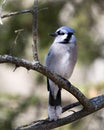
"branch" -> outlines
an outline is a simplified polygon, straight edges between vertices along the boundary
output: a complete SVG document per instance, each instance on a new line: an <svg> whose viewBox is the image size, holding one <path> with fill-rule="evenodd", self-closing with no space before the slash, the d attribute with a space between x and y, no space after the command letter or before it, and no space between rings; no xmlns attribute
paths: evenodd
<svg viewBox="0 0 104 130"><path fill-rule="evenodd" d="M100 96L92 98L93 99L89 99L89 103L90 102L94 105L96 109L93 111L97 111L95 110L100 109L104 107L104 103L103 102L99 105L96 106L95 103L96 105L96 100L100 99L99 100L99 103L104 97L104 95L100 95ZM80 106L82 104L80 102L76 102L74 103L73 103L64 107L63 106L62 113L63 113L68 110L75 107Z"/></svg>
<svg viewBox="0 0 104 130"><path fill-rule="evenodd" d="M14 12L2 15L1 17L2 19L8 17L14 16L27 13L32 13L34 11L32 10L22 10L20 11Z"/></svg>
<svg viewBox="0 0 104 130"><path fill-rule="evenodd" d="M33 47L33 57L35 62L39 62L38 58L37 47L37 43L38 33L37 29L38 31L38 16L37 18L38 10L38 0L35 0L34 3L34 7L32 15L33 13L33 41L34 43L32 47Z"/></svg>
<svg viewBox="0 0 104 130"><path fill-rule="evenodd" d="M5 18L14 16L28 13L33 14L33 10L29 10L31 9L27 10L23 10L15 12L12 12L7 14L1 15L1 18L4 19ZM37 13L44 10L45 10L49 9L47 7L45 8L39 9L37 12Z"/></svg>
<svg viewBox="0 0 104 130"><path fill-rule="evenodd" d="M47 119L45 120L41 120L33 122L31 124L24 126L19 127L14 130L48 130L62 126L70 123L77 120L82 118L86 116L99 110L100 109L104 108L104 95L102 95L91 99L90 98L90 102L92 102L96 108L96 110L94 110L91 112L90 112L85 109L80 110L77 112L72 113L74 114L69 115L66 117L59 119L56 121L48 121Z"/></svg>
<svg viewBox="0 0 104 130"><path fill-rule="evenodd" d="M93 104L89 102L89 100L85 97L83 93L80 92L78 88L74 87L68 80L64 79L60 76L53 72L49 70L44 66L39 63L35 62L30 62L24 59L19 59L19 58L7 55L1 56L0 54L0 63L11 63L18 67L20 66L29 69L27 70L33 69L31 70L35 70L39 72L47 77L57 84L60 88L62 88L66 90L76 97L83 106L90 111L93 111L91 110L96 109L93 105Z"/></svg>

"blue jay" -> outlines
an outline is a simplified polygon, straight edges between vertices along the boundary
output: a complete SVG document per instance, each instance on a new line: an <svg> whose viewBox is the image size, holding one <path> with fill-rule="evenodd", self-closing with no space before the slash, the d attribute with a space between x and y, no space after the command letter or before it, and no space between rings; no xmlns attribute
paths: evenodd
<svg viewBox="0 0 104 130"><path fill-rule="evenodd" d="M77 52L76 39L74 35L74 30L72 28L65 26L63 26L58 29L57 29L55 33L49 34L54 37L55 37L54 41L51 46L45 60L45 64L49 70L53 71L59 75L66 79L69 79L72 74L77 58ZM54 82L49 79L47 79L47 85L49 93L49 98L48 113L49 119L50 121L55 120L57 120L62 112L61 99L61 90Z"/></svg>

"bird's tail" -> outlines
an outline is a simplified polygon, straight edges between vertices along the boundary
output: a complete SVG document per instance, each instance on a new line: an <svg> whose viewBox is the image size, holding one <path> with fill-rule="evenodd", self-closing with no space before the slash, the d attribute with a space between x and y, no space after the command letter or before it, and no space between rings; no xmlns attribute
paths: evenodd
<svg viewBox="0 0 104 130"><path fill-rule="evenodd" d="M50 89L49 93L49 105L57 107L55 106L61 106L61 89L59 89L57 93L56 98L54 97Z"/></svg>
<svg viewBox="0 0 104 130"><path fill-rule="evenodd" d="M52 120L57 120L57 119L62 112L61 101L61 88L60 90L57 86L53 87L54 86L51 86L55 84L53 83L50 84L49 80L47 80L48 89L49 93L49 102L48 111L49 119Z"/></svg>

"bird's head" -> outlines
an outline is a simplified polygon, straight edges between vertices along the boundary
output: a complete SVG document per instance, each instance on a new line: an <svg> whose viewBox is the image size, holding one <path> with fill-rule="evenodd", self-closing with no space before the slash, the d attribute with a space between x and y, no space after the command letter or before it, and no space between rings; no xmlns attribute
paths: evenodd
<svg viewBox="0 0 104 130"><path fill-rule="evenodd" d="M76 39L74 35L74 31L75 32L72 28L65 26L60 27L59 29L57 29L55 33L52 33L49 35L55 37L55 41L53 42L58 43L66 44L71 43L76 43Z"/></svg>

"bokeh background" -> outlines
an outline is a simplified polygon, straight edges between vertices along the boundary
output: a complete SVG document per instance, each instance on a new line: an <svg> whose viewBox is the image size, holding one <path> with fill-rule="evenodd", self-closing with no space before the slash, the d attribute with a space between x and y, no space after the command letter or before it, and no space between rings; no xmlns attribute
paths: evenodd
<svg viewBox="0 0 104 130"><path fill-rule="evenodd" d="M89 98L96 96L104 92L104 1L102 0L47 0L39 0L39 9L45 9L38 12L38 46L39 58L42 64L44 64L44 58L53 40L48 34L55 31L59 27L63 25L69 26L75 29L75 34L77 39L78 51L78 60L73 74L70 80L73 84L77 87ZM14 71L15 66L8 64L0 64L0 130L11 130L16 127L22 125L27 124L35 120L47 118L48 92L47 93L46 79L44 76L34 71L29 71L22 67L18 68ZM3 25L0 25L0 55L7 54L24 58L30 61L33 61L32 46L33 42L32 37L32 18L30 14L23 14L21 15L3 19ZM104 130L104 110L100 110L100 111L71 124L56 129L59 130ZM2 14L21 10L25 9L29 9L33 7L33 0L8 0L3 7ZM63 102L63 106L71 103L77 101L72 95L67 92L63 90L62 97ZM71 113L67 112L66 115ZM3 2L0 0L0 4Z"/></svg>

